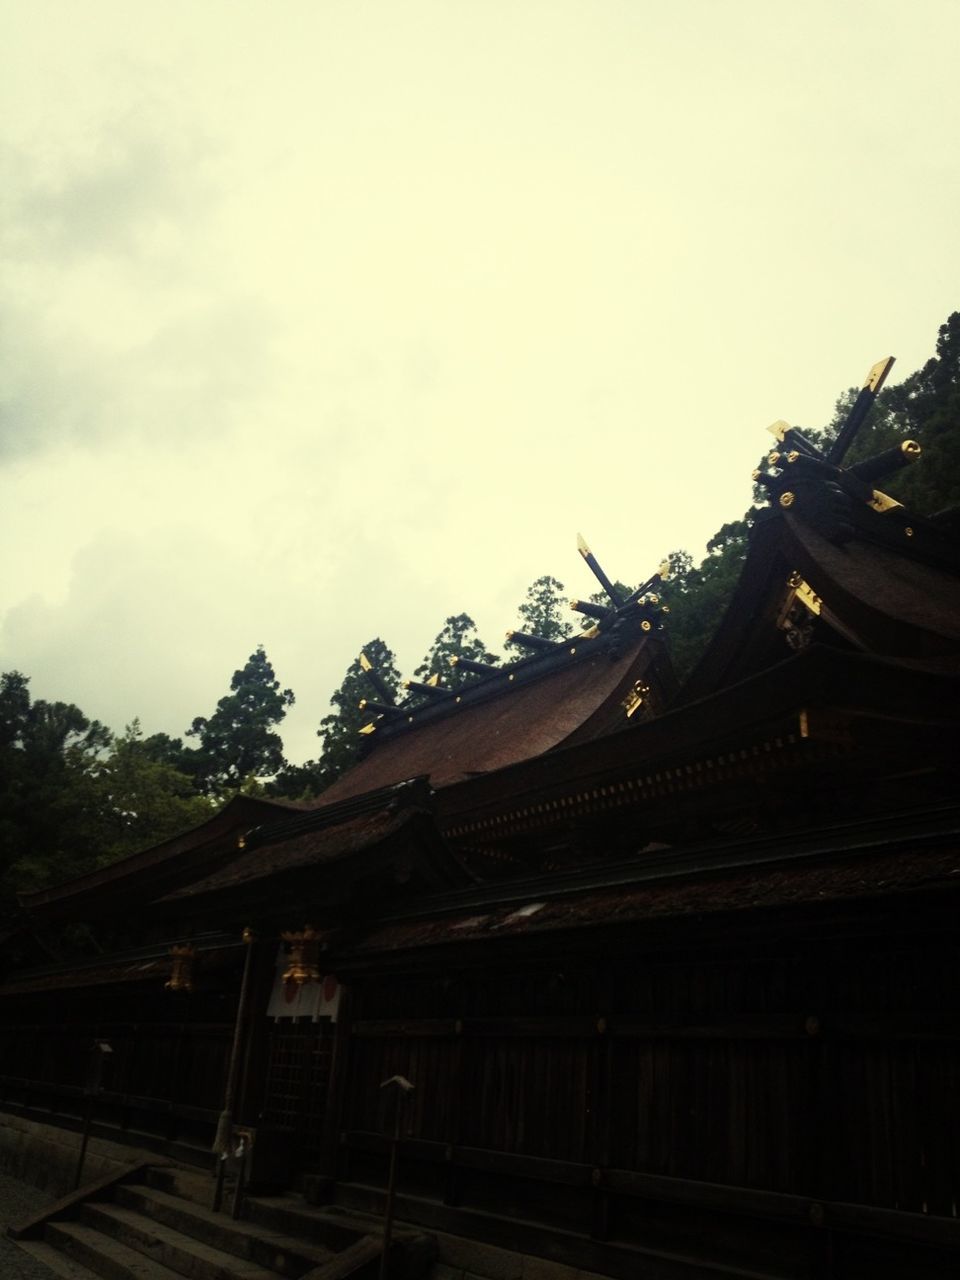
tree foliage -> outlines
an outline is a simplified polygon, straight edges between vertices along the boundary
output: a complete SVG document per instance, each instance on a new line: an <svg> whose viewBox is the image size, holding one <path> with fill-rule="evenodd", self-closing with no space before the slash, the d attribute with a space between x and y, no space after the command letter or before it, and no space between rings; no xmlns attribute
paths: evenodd
<svg viewBox="0 0 960 1280"><path fill-rule="evenodd" d="M435 675L439 676L441 684L449 688L458 688L468 676L451 664L450 659L454 657L492 664L499 662L499 656L488 651L477 632L476 624L465 612L448 618L414 675L418 680L425 681Z"/></svg>
<svg viewBox="0 0 960 1280"><path fill-rule="evenodd" d="M16 671L0 676L0 885L3 914L10 914L15 907L15 892L57 879L58 870L89 858L89 846L74 839L84 816L83 798L76 785L99 751L109 746L110 734L98 721L91 721L73 704L30 699L28 678Z"/></svg>
<svg viewBox="0 0 960 1280"><path fill-rule="evenodd" d="M665 632L675 671L681 680L690 671L709 641L735 587L747 552L749 521L746 516L743 520L728 523L708 544L708 555L697 565L687 551L674 551L669 556L670 574L659 591L663 603L670 609Z"/></svg>
<svg viewBox="0 0 960 1280"><path fill-rule="evenodd" d="M0 677L0 915L9 916L16 910L16 893L35 890L88 871L203 820L210 811L209 804L194 793L192 780L171 766L154 760L136 722L116 741L102 724L85 716L76 705L31 699L27 677L12 671Z"/></svg>
<svg viewBox="0 0 960 1280"><path fill-rule="evenodd" d="M882 389L866 422L861 427L843 463L848 465L912 438L920 444L923 452L919 462L882 480L881 488L919 514L929 515L960 504L960 360L960 312L953 313L939 329L935 355L900 384ZM821 435L826 442L833 440L857 393L853 388L838 400L834 418Z"/></svg>
<svg viewBox="0 0 960 1280"><path fill-rule="evenodd" d="M111 862L201 823L213 813L215 807L209 799L197 794L194 780L169 762L155 758L150 739L144 738L139 721L135 719L120 737L114 739L111 750L93 761L83 777L82 785L85 795L87 839L96 834L96 860L98 864Z"/></svg>
<svg viewBox="0 0 960 1280"><path fill-rule="evenodd" d="M528 589L525 599L518 607L518 619L517 630L538 635L548 640L561 641L572 635L573 629L564 584L549 574L536 579ZM507 640L505 649L524 655L529 651L515 641Z"/></svg>
<svg viewBox="0 0 960 1280"><path fill-rule="evenodd" d="M362 740L360 729L371 720L370 712L360 709L361 700L377 697L360 664L360 657L356 657L347 669L339 686L330 697L330 704L334 709L321 720L317 734L323 742L320 758L302 766L307 775L302 778L315 796L333 782L357 760ZM363 653L395 696L401 684L396 658L380 636L365 643Z"/></svg>
<svg viewBox="0 0 960 1280"><path fill-rule="evenodd" d="M284 719L286 709L296 701L291 689L282 689L263 648L259 646L242 669L235 671L230 686L231 692L220 699L212 716L195 718L186 736L197 737L200 743L195 768L202 787L208 794L220 794L240 788L247 778L272 777L285 766L282 739L272 728Z"/></svg>

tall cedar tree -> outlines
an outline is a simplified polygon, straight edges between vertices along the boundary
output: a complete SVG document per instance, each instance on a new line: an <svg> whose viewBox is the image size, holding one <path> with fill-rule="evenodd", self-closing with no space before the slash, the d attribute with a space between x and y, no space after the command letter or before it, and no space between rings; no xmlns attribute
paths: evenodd
<svg viewBox="0 0 960 1280"><path fill-rule="evenodd" d="M209 794L220 794L241 787L248 778L272 777L285 766L281 737L272 729L284 719L286 709L296 701L290 689L282 690L263 648L259 646L242 669L236 671L231 682L231 692L220 700L212 717L196 717L186 735L199 738L198 776L201 787Z"/></svg>
<svg viewBox="0 0 960 1280"><path fill-rule="evenodd" d="M377 697L362 669L358 657L349 666L341 684L331 697L330 701L335 710L322 719L317 732L322 741L321 757L316 764L312 786L314 793L329 785L355 762L363 739L358 730L371 720L371 712L359 709L360 700ZM396 694L400 686L400 674L397 668L395 655L378 636L363 646L363 652L390 689Z"/></svg>
<svg viewBox="0 0 960 1280"><path fill-rule="evenodd" d="M560 641L570 636L573 632L568 602L563 583L551 576L545 575L534 581L528 589L526 598L518 607L518 620L517 630L538 635L546 639ZM516 642L508 639L505 648L522 656L531 652Z"/></svg>
<svg viewBox="0 0 960 1280"><path fill-rule="evenodd" d="M470 675L449 663L452 657L464 658L489 664L495 664L500 661L498 656L489 652L477 633L476 625L466 612L447 618L443 628L414 674L418 680L425 681L435 675L439 676L441 685L448 688L459 688Z"/></svg>

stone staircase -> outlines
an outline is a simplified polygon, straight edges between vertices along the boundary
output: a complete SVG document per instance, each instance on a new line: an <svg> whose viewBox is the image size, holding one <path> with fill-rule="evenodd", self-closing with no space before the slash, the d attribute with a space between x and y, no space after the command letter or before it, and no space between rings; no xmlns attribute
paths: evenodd
<svg viewBox="0 0 960 1280"><path fill-rule="evenodd" d="M332 1207L314 1208L295 1194L244 1198L242 1221L210 1210L211 1180L201 1174L175 1167L140 1169L131 1180L115 1182L61 1202L49 1215L13 1232L20 1246L60 1276L75 1280L274 1280L375 1280L379 1273L381 1246L381 1220ZM390 1279L412 1280L425 1274L435 1256L432 1238L402 1229L393 1233L390 1262Z"/></svg>

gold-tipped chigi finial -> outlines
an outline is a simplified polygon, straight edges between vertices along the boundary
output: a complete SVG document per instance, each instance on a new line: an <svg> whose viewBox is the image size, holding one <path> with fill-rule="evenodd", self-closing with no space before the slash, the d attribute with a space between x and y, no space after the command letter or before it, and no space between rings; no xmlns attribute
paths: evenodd
<svg viewBox="0 0 960 1280"><path fill-rule="evenodd" d="M374 667L363 650L361 652L358 659L361 669L365 671L371 671Z"/></svg>
<svg viewBox="0 0 960 1280"><path fill-rule="evenodd" d="M874 364L869 371L863 387L875 393L879 391L895 362L895 357L891 356L882 359Z"/></svg>
<svg viewBox="0 0 960 1280"><path fill-rule="evenodd" d="M620 606L623 602L622 596L616 585L608 577L592 552L582 535L577 533L577 547L579 552L614 606Z"/></svg>
<svg viewBox="0 0 960 1280"><path fill-rule="evenodd" d="M779 442L783 442L787 434L791 429L790 424L783 420L778 420L767 427L767 431L775 437Z"/></svg>

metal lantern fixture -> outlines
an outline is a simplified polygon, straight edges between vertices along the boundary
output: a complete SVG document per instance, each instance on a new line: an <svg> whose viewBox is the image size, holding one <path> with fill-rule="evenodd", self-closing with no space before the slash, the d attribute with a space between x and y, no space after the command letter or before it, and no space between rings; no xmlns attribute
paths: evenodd
<svg viewBox="0 0 960 1280"><path fill-rule="evenodd" d="M282 976L282 981L300 986L308 982L318 982L321 977L318 965L319 934L311 927L307 926L299 931L289 931L281 933L281 938L289 946L289 963Z"/></svg>
<svg viewBox="0 0 960 1280"><path fill-rule="evenodd" d="M172 960L172 974L165 984L165 988L172 991L192 992L193 988L193 979L196 950L192 944L173 945L169 953Z"/></svg>

